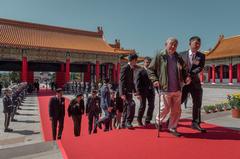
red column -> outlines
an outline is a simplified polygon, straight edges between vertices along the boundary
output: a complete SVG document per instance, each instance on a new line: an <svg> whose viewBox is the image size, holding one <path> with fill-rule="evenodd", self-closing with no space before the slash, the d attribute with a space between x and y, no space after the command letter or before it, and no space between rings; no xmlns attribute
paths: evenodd
<svg viewBox="0 0 240 159"><path fill-rule="evenodd" d="M204 82L204 75L203 71L204 73L203 69L200 73L200 79L202 85Z"/></svg>
<svg viewBox="0 0 240 159"><path fill-rule="evenodd" d="M220 65L220 83L224 82L223 81L223 65Z"/></svg>
<svg viewBox="0 0 240 159"><path fill-rule="evenodd" d="M232 82L232 64L229 64L229 84L232 84L233 80Z"/></svg>
<svg viewBox="0 0 240 159"><path fill-rule="evenodd" d="M237 64L237 82L240 83L240 64Z"/></svg>
<svg viewBox="0 0 240 159"><path fill-rule="evenodd" d="M113 71L112 76L113 82L115 85L116 81L116 66L117 65L113 64L113 69L112 73Z"/></svg>
<svg viewBox="0 0 240 159"><path fill-rule="evenodd" d="M121 67L119 61L117 64L117 83L119 84L120 77L120 73Z"/></svg>
<svg viewBox="0 0 240 159"><path fill-rule="evenodd" d="M100 65L99 61L96 61L96 82L99 82L100 78Z"/></svg>
<svg viewBox="0 0 240 159"><path fill-rule="evenodd" d="M87 65L87 70L84 74L84 81L86 82L90 82L90 75L91 71L90 73L91 69L90 71L91 68L89 62Z"/></svg>
<svg viewBox="0 0 240 159"><path fill-rule="evenodd" d="M22 78L22 82L27 82L27 57L22 57L22 74L21 72L22 77L20 78Z"/></svg>
<svg viewBox="0 0 240 159"><path fill-rule="evenodd" d="M65 76L66 80L64 81L69 82L70 80L70 59L68 59L70 58L66 59L66 75Z"/></svg>
<svg viewBox="0 0 240 159"><path fill-rule="evenodd" d="M208 83L210 83L210 80L211 70L209 66L208 71Z"/></svg>
<svg viewBox="0 0 240 159"><path fill-rule="evenodd" d="M213 84L217 83L215 81L215 65L213 63L212 68L212 84Z"/></svg>

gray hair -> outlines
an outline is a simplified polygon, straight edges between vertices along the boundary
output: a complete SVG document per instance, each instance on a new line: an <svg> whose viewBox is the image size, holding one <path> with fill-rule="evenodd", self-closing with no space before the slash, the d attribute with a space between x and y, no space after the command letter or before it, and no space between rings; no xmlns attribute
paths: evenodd
<svg viewBox="0 0 240 159"><path fill-rule="evenodd" d="M176 42L178 45L178 41L177 38L173 37L169 37L166 41L165 44L168 44L170 42Z"/></svg>

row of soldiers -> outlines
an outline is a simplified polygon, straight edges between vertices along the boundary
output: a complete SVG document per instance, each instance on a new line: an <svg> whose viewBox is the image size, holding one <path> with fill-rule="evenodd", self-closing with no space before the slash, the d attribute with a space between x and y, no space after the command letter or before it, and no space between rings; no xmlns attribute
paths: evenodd
<svg viewBox="0 0 240 159"><path fill-rule="evenodd" d="M68 82L68 83L64 85L64 91L69 94L75 94L82 93L87 94L91 93L91 90L96 88L97 87L95 83L91 82L93 83L86 82L74 81L70 82Z"/></svg>
<svg viewBox="0 0 240 159"><path fill-rule="evenodd" d="M24 82L16 85L11 85L7 88L5 88L2 90L4 95L3 98L3 112L5 116L4 127L4 132L11 132L14 130L10 128L9 127L10 121L14 122L18 121L14 118L15 116L20 114L16 111L21 109L20 107L24 101L24 100L26 96L28 86L26 82Z"/></svg>

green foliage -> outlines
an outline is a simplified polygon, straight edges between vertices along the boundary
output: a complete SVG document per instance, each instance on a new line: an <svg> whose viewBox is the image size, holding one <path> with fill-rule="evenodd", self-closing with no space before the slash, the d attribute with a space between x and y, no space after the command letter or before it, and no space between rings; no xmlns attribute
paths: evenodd
<svg viewBox="0 0 240 159"><path fill-rule="evenodd" d="M203 110L204 109L206 113L215 112L216 112L216 106L214 105L205 105L207 106L203 106Z"/></svg>
<svg viewBox="0 0 240 159"><path fill-rule="evenodd" d="M232 109L240 109L240 94L234 94L230 95L227 95L227 97L229 104L230 105Z"/></svg>
<svg viewBox="0 0 240 159"><path fill-rule="evenodd" d="M20 80L20 73L19 72L15 72L13 71L9 73L9 79L14 83L18 83Z"/></svg>

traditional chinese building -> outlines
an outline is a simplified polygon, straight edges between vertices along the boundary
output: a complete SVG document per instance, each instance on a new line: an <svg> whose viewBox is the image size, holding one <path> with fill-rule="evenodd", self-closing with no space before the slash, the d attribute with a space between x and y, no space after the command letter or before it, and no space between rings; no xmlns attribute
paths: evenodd
<svg viewBox="0 0 240 159"><path fill-rule="evenodd" d="M234 84L240 83L240 36L237 36L226 38L225 39L223 35L221 35L215 47L211 50L207 52L206 53L206 62L204 72L205 77L205 82L209 82L213 84L218 83L227 83L231 85Z"/></svg>
<svg viewBox="0 0 240 159"><path fill-rule="evenodd" d="M102 27L98 27L96 32L52 26L19 21L4 19L0 19L0 71L21 71L21 80L31 83L34 79L34 72L40 72L44 71L49 72L56 72L56 82L58 86L62 86L65 83L70 81L70 72L79 72L83 74L85 82L97 82L107 76L110 77L112 83L118 83L120 71L120 61L122 56L126 56L136 52L133 50L128 50L122 49L119 40L115 40L115 44L109 44L104 40Z"/></svg>

